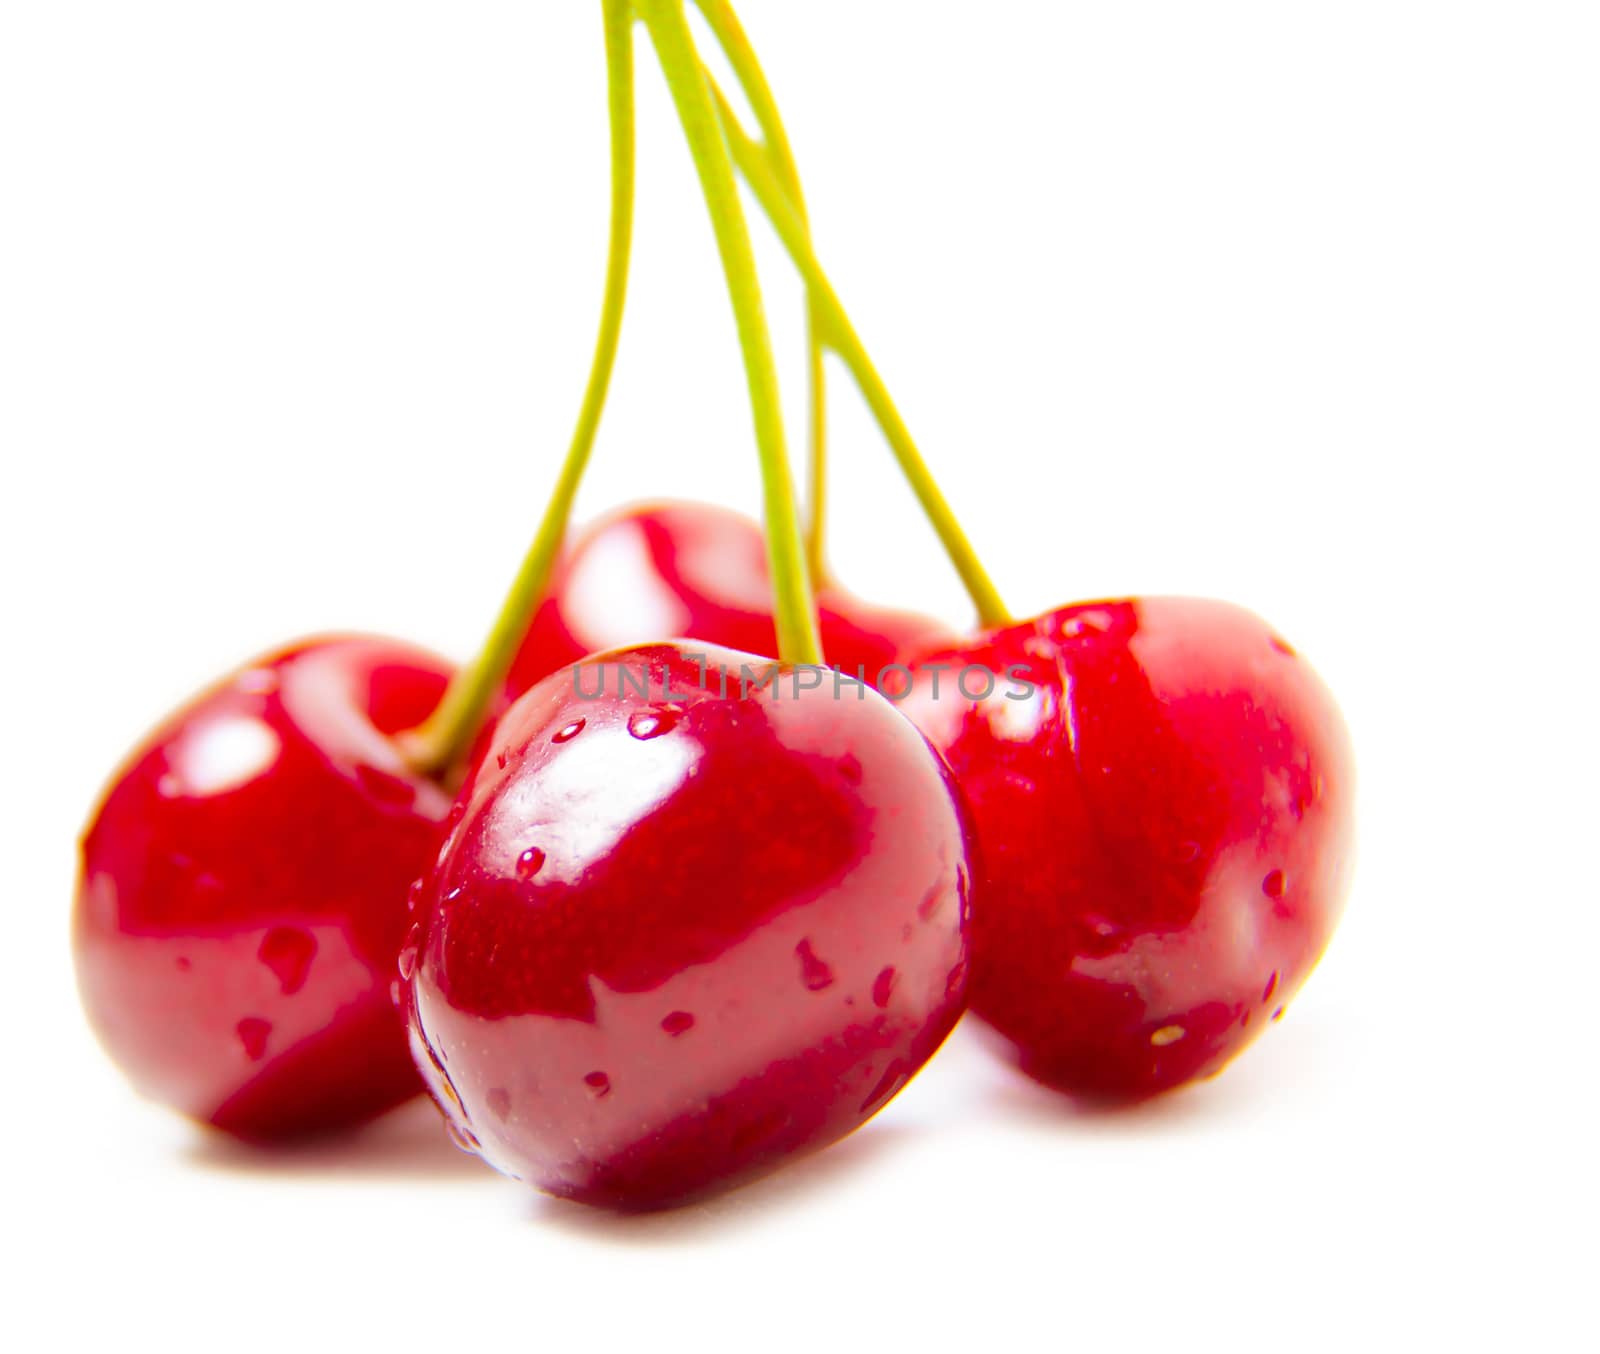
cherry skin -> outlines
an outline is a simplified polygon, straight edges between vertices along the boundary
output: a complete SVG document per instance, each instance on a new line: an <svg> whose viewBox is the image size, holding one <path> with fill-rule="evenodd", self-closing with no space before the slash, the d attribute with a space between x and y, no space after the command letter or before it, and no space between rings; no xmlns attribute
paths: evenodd
<svg viewBox="0 0 1600 1354"><path fill-rule="evenodd" d="M662 636L687 637L739 651L764 654L776 652L771 583L763 534L756 522L733 510L701 503L663 502L626 507L595 521L572 541L556 569L511 672L510 695L518 695L542 678L590 654ZM864 672L869 683L906 648L955 638L941 623L923 616L873 606L830 584L819 587L816 598L821 642L827 663L848 673Z"/></svg>
<svg viewBox="0 0 1600 1354"><path fill-rule="evenodd" d="M1229 604L1195 599L1151 598L1070 606L986 635L971 645L907 658L922 671L902 709L919 723L953 768L972 812L985 868L974 894L972 1009L1002 1035L1019 1066L1046 1085L1091 1100L1132 1101L1217 1072L1282 1013L1320 957L1340 916L1352 857L1352 762L1345 727L1333 699L1311 668L1257 616ZM991 694L976 669L957 690L960 669L969 664L1000 674ZM939 699L932 698L929 664L949 664ZM1034 686L1031 695L1005 675L1009 669Z"/></svg>
<svg viewBox="0 0 1600 1354"><path fill-rule="evenodd" d="M438 701L450 675L444 662L396 640L330 636L309 640L261 658L169 717L136 749L105 791L82 840L73 944L80 990L92 1025L114 1059L141 1093L242 1138L264 1140L343 1127L371 1117L421 1090L394 997L394 964L408 924L407 890L436 852L451 799L443 789L407 769L390 736L421 721Z"/></svg>
<svg viewBox="0 0 1600 1354"><path fill-rule="evenodd" d="M869 688L793 690L794 669L780 672L778 688L739 690L741 663L759 676L773 660L712 648L702 687L697 644L676 642L612 651L548 678L513 705L452 810L454 825L425 887L419 925L401 956L416 1060L460 1142L502 1171L569 1198L628 1211L677 1203L750 1178L849 1133L882 1107L932 1055L962 1013L967 959L968 826L947 773L913 726Z"/></svg>

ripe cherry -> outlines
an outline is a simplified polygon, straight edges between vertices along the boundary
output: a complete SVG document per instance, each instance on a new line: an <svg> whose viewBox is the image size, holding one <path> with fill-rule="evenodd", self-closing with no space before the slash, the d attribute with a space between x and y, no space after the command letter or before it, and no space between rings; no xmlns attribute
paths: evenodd
<svg viewBox="0 0 1600 1354"><path fill-rule="evenodd" d="M748 654L668 642L603 654L541 682L509 711L457 802L452 830L425 887L419 925L402 954L417 1061L460 1141L501 1170L569 1198L626 1209L661 1206L725 1187L851 1132L885 1104L935 1051L961 1013L967 963L967 830L947 773L912 725L871 689L824 685L796 691L796 671ZM776 670L776 687L741 689L741 664L757 677Z"/></svg>
<svg viewBox="0 0 1600 1354"><path fill-rule="evenodd" d="M670 502L635 505L601 518L576 537L559 564L513 667L509 687L514 697L540 679L586 655L661 636L687 637L740 651L764 654L775 652L772 592L763 533L755 522L733 510L702 503ZM937 621L910 613L875 607L830 584L817 591L818 628L827 663L851 675L863 670L869 683L906 648L954 639Z"/></svg>
<svg viewBox="0 0 1600 1354"><path fill-rule="evenodd" d="M264 1139L341 1127L377 1114L420 1090L393 997L395 959L407 926L406 892L436 851L450 798L438 785L409 771L390 736L421 721L439 699L450 673L443 661L397 641L335 636L306 641L259 659L171 716L138 747L107 788L83 838L73 937L79 985L91 1022L111 1055L142 1093L243 1138Z"/></svg>
<svg viewBox="0 0 1600 1354"><path fill-rule="evenodd" d="M908 664L948 664L937 700L924 670L904 706L945 755L970 804L985 868L974 897L972 1009L1007 1039L1023 1070L1052 1087L1087 1098L1137 1099L1216 1072L1282 1013L1323 951L1341 912L1351 863L1352 763L1343 721L1330 695L1309 665L1252 613L1214 600L1157 598L1075 605L985 635L969 646L911 656ZM1000 675L986 699L981 668Z"/></svg>

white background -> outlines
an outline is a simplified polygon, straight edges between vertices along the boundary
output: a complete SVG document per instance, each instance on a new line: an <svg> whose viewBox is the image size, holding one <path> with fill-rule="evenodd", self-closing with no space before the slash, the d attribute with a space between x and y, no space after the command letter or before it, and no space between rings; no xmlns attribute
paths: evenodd
<svg viewBox="0 0 1600 1354"><path fill-rule="evenodd" d="M1600 444L1600 29L1591 3L947 3L745 0L805 171L820 250L943 483L1018 613L1105 593L1186 592L1230 597L1262 611L1320 667L1349 714L1362 769L1360 869L1344 929L1288 1017L1220 1079L1123 1117L1084 1117L992 1062L969 1029L861 1135L761 1185L691 1211L627 1222L543 1199L454 1152L423 1105L350 1142L267 1160L210 1139L128 1091L79 1018L66 941L75 835L112 764L160 713L254 651L324 627L371 628L470 653L534 525L580 394L601 282L605 219L603 67L597 4L6 0L0 7L0 453L3 457L5 950L4 1287L13 1346L540 1349L1209 1348L1586 1344L1594 1339L1596 793L1594 463ZM704 216L658 73L643 62L636 278L616 383L581 513L650 493L755 504L757 476L732 329ZM858 402L836 380L834 564L856 590L968 619L960 593ZM799 355L798 290L768 236L759 237L787 374Z"/></svg>

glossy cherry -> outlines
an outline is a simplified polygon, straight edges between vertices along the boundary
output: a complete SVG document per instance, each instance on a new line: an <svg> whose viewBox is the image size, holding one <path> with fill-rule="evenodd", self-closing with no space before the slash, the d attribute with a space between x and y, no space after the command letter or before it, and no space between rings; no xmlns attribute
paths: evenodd
<svg viewBox="0 0 1600 1354"><path fill-rule="evenodd" d="M1325 948L1342 908L1351 861L1352 761L1342 717L1314 670L1257 616L1223 602L1153 597L1070 606L984 636L969 646L907 657L917 667L948 665L937 700L926 670L903 706L949 760L971 808L985 868L974 893L972 1008L1007 1040L1022 1069L1048 1085L1085 1098L1137 1099L1216 1072L1282 1013ZM986 697L984 669L1001 675Z"/></svg>
<svg viewBox="0 0 1600 1354"><path fill-rule="evenodd" d="M174 714L141 744L108 787L83 837L73 939L79 985L91 1022L111 1055L142 1093L241 1137L266 1139L345 1126L376 1114L420 1090L393 995L395 958L407 927L406 891L436 852L450 800L444 790L406 768L389 736L421 721L439 699L450 674L442 660L387 638L330 637L310 640L259 659Z"/></svg>
<svg viewBox="0 0 1600 1354"><path fill-rule="evenodd" d="M775 652L772 594L763 534L756 522L733 510L703 503L665 502L634 505L600 518L576 537L559 563L512 670L509 692L515 697L542 678L588 654L665 636L685 637L741 651L764 654ZM906 648L954 639L946 627L927 617L873 606L832 585L823 585L817 595L818 626L826 662L848 673L864 672L869 683Z"/></svg>
<svg viewBox="0 0 1600 1354"><path fill-rule="evenodd" d="M947 773L913 726L868 688L794 690L794 669L780 670L777 687L739 691L741 664L761 675L773 660L710 649L703 684L695 644L663 643L597 656L536 686L510 710L452 812L453 828L424 890L420 924L402 956L417 1061L460 1141L501 1170L573 1199L632 1210L674 1203L741 1181L851 1132L885 1104L935 1051L962 1011L967 959L967 827Z"/></svg>

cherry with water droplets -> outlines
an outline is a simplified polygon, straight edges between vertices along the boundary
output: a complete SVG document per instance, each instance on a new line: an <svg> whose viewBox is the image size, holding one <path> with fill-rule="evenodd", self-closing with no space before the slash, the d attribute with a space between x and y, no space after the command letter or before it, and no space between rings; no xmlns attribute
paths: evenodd
<svg viewBox="0 0 1600 1354"><path fill-rule="evenodd" d="M769 669L772 660L712 648L708 666L730 671L729 695L701 677L700 644L662 643L597 656L545 680L521 698L497 727L493 745L510 755L482 759L457 800L463 806L425 888L421 951L408 983L408 1010L417 1061L446 1115L477 1137L479 1153L496 1168L569 1198L631 1210L680 1202L752 1177L850 1132L880 1108L936 1050L963 1009L968 826L948 774L914 727L873 691L836 700L830 687L795 689L780 666L777 685L740 691L740 668ZM535 843L543 865L531 876L520 864ZM618 675L648 673L646 695ZM555 736L581 720L581 737Z"/></svg>
<svg viewBox="0 0 1600 1354"><path fill-rule="evenodd" d="M973 815L983 866L973 902L972 1010L1002 1035L1022 1069L1048 1085L1086 1099L1135 1100L1217 1072L1271 1022L1264 1017L1294 995L1320 957L1342 910L1351 860L1353 771L1345 724L1331 696L1311 667L1254 615L1230 604L1197 599L1148 598L1071 606L984 634L968 645L912 654L907 664L983 667L1000 678L987 698L967 701L947 676L938 700L922 672L902 710L916 720L953 768Z"/></svg>
<svg viewBox="0 0 1600 1354"><path fill-rule="evenodd" d="M246 1139L264 1140L343 1127L381 1112L421 1090L391 990L407 917L408 887L433 860L450 800L444 789L408 769L391 737L422 720L439 700L450 674L443 661L399 641L329 636L299 643L263 657L174 713L136 748L104 792L83 836L72 939L79 986L90 1021L112 1057L142 1094Z"/></svg>

